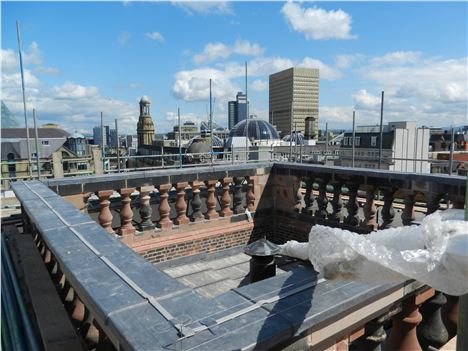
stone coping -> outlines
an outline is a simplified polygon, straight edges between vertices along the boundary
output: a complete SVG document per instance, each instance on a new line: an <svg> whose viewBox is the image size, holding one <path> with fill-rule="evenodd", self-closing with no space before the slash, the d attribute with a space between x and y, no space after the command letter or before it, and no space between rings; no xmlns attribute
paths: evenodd
<svg viewBox="0 0 468 351"><path fill-rule="evenodd" d="M72 287L117 349L134 350L151 350L181 348L187 350L203 350L268 348L305 333L313 333L316 342L320 342L358 326L383 313L420 286L404 283L381 285L368 285L342 281L325 281L310 267L302 267L266 280L232 290L213 299L205 298L155 267L125 245L117 238L110 235L87 215L82 213L42 183L37 181L15 183L12 187L22 204L24 213L50 249ZM172 316L171 322L164 313L154 305L160 306ZM185 336L181 338L173 323L178 324ZM199 328L199 332L189 336L186 332ZM262 301L266 302L258 308L251 308ZM225 319L224 323L214 322Z"/></svg>
<svg viewBox="0 0 468 351"><path fill-rule="evenodd" d="M140 187L149 185L172 184L183 182L213 180L217 180L229 177L236 177L253 176L258 174L260 170L266 173L271 169L272 163L266 162L259 163L226 165L204 166L191 168L173 169L167 169L109 174L45 180L43 182L58 194L64 196L104 190L117 190L123 188L129 188Z"/></svg>

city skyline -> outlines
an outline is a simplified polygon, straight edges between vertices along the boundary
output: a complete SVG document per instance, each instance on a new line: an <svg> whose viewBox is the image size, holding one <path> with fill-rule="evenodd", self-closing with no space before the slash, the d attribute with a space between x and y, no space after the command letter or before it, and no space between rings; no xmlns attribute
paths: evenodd
<svg viewBox="0 0 468 351"><path fill-rule="evenodd" d="M381 90L385 90L384 122L400 120L413 120L420 124L435 126L467 123L467 2L443 3L301 2L233 2L198 3L164 2L88 2L76 3L54 2L2 2L2 99L23 126L22 104L15 21L20 21L24 56L28 113L31 127L32 107L37 109L39 123L57 123L64 129L90 133L99 123L100 112L104 112L105 124L112 125L116 117L122 132L135 134L139 113L138 101L143 94L152 99L152 116L157 133L168 132L177 121L177 107L181 107L182 119L198 122L207 118L209 77L213 79L214 121L227 127L229 100L234 100L237 91L244 91L244 62L248 61L249 73L248 97L251 113L268 120L268 75L294 66L320 68L320 93L319 128L328 122L330 128L350 128L353 109L356 109L357 125L374 124L379 122Z"/></svg>

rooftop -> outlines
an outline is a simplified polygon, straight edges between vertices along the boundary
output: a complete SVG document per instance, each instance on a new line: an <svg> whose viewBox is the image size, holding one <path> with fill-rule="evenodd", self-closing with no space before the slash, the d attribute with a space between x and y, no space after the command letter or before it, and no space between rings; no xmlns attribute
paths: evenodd
<svg viewBox="0 0 468 351"><path fill-rule="evenodd" d="M364 234L379 228L413 224L423 215L449 207L463 207L467 181L461 177L276 162L198 167L36 181L17 182L12 186L22 206L22 221L14 223L45 265L34 265L35 269L41 268L57 283L58 295L66 298L63 303L82 338L90 348L104 346L120 350L155 350L171 348L198 350L277 349L291 348L324 350L342 343L357 345L373 335L369 328L376 323L383 328L392 319L396 326L406 317L411 318L420 305L442 297L430 287L411 280L388 284L366 284L349 281L326 280L309 265L300 261L277 257L278 267L276 276L252 283L248 279L248 257L242 253L244 246L262 237L278 244L290 240L305 241L312 226L320 224L347 229ZM398 350L408 338L416 339L416 334L398 335L398 328L392 328L386 348ZM19 254L19 247L7 242L12 256Z"/></svg>

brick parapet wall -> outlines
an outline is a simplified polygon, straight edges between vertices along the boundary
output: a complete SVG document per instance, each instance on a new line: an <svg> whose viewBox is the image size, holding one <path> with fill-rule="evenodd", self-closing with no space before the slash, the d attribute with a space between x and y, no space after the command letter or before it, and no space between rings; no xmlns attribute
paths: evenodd
<svg viewBox="0 0 468 351"><path fill-rule="evenodd" d="M228 223L222 226L208 227L196 230L166 234L140 242L136 242L130 245L134 251L141 255L150 262L154 263L161 262L181 257L189 256L200 253L210 253L219 251L238 246L243 246L267 234L269 228L261 223L255 222L241 221L236 223Z"/></svg>

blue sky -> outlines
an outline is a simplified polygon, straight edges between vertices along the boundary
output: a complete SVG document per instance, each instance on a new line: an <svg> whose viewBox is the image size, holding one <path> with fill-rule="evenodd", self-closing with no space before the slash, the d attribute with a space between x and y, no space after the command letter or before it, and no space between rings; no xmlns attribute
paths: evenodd
<svg viewBox="0 0 468 351"><path fill-rule="evenodd" d="M319 123L323 127L327 121L332 128L350 128L352 109L356 109L358 124L378 124L380 109L380 91L385 90L385 120L415 120L420 124L436 126L467 123L467 2L186 2L2 2L2 99L22 122L22 109L15 21L20 20L25 64L28 109L36 108L40 123L53 122L69 130L89 131L98 123L101 110L110 125L118 117L122 131L135 132L138 115L139 96L148 95L152 101L152 114L157 132L167 132L175 122L177 107L181 108L183 120L199 121L205 119L208 102L208 79L212 77L215 100L214 118L220 124L227 125L227 101L233 99L237 90L244 90L243 65L246 60L249 65L249 94L252 112L262 119L268 117L268 75L294 65L319 68L321 73Z"/></svg>

